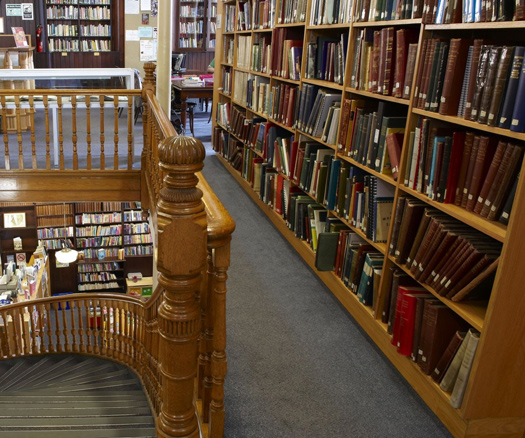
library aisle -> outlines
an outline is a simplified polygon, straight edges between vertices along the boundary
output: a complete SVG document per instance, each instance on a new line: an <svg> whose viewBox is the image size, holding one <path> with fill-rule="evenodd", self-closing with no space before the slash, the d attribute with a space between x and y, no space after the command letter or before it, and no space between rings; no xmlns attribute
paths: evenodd
<svg viewBox="0 0 525 438"><path fill-rule="evenodd" d="M207 119L196 116L196 135L204 142L208 154L203 172L210 185L237 223L232 244L232 265L229 271L227 300L228 370L225 387L226 418L225 436L229 438L407 438L411 437L440 438L451 437L448 431L330 292L232 177L215 156L209 143Z"/></svg>

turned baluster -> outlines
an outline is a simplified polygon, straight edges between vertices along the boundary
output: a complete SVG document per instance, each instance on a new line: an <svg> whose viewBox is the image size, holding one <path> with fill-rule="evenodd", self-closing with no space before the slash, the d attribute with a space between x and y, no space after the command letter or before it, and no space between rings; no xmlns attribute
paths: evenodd
<svg viewBox="0 0 525 438"><path fill-rule="evenodd" d="M77 334L76 326L75 315L76 302L72 300L69 302L70 308L71 322L72 350L74 353L78 353L79 350L76 338Z"/></svg>
<svg viewBox="0 0 525 438"><path fill-rule="evenodd" d="M24 170L23 146L22 127L21 110L20 105L20 96L15 96L16 125L17 139L19 147L18 162L18 170Z"/></svg>
<svg viewBox="0 0 525 438"><path fill-rule="evenodd" d="M45 303L46 315L46 319L48 328L47 332L48 338L48 348L50 353L55 353L56 351L55 345L53 342L52 336L53 334L51 320L51 308L50 303Z"/></svg>
<svg viewBox="0 0 525 438"><path fill-rule="evenodd" d="M7 118L6 97L5 95L1 95L0 99L2 106L2 129L5 148L5 169L10 171L11 167L10 164L9 141L7 126L8 126L7 122Z"/></svg>
<svg viewBox="0 0 525 438"><path fill-rule="evenodd" d="M31 354L36 354L40 353L38 346L38 336L40 330L39 323L39 318L38 311L36 306L30 306L29 311L30 309L29 316L29 321L31 329L30 328L31 344Z"/></svg>
<svg viewBox="0 0 525 438"><path fill-rule="evenodd" d="M133 127L134 117L132 117L132 113L133 97L128 95L128 109L127 140L128 144L127 165L127 169L130 170L132 169L133 161Z"/></svg>
<svg viewBox="0 0 525 438"><path fill-rule="evenodd" d="M62 326L62 331L64 338L64 350L67 352L71 352L71 348L69 344L69 330L67 318L67 314L66 316L67 311L66 309L68 305L68 301L64 301L59 304L61 308L62 318L63 328Z"/></svg>
<svg viewBox="0 0 525 438"><path fill-rule="evenodd" d="M7 321L11 320L11 322L7 325L8 329L7 331L10 338L14 340L14 353L17 357L21 355L21 346L20 321L18 320L19 314L15 309L14 314L8 314ZM8 328L12 327L13 332Z"/></svg>
<svg viewBox="0 0 525 438"><path fill-rule="evenodd" d="M91 101L90 96L86 96L85 100L86 106L86 140L87 146L86 169L91 170L92 165L91 142L91 122L90 118L91 112Z"/></svg>
<svg viewBox="0 0 525 438"><path fill-rule="evenodd" d="M228 236L228 241L214 250L215 272L213 306L214 322L213 345L213 353L211 359L211 364L213 384L212 389L212 398L210 406L209 426L210 438L222 438L224 433L224 420L225 416L224 403L224 382L227 370L226 349L226 289L227 272L230 262L230 237Z"/></svg>
<svg viewBox="0 0 525 438"><path fill-rule="evenodd" d="M82 313L82 309L86 307L83 305L83 301L79 301L77 304L78 327L79 339L80 352L85 354L86 350L86 345L84 341L85 338L84 335L85 334L84 330Z"/></svg>
<svg viewBox="0 0 525 438"><path fill-rule="evenodd" d="M36 147L35 124L34 116L35 112L34 103L34 97L32 94L29 98L29 103L30 109L29 108L30 119L30 138L32 150L32 169L38 169L37 162Z"/></svg>
<svg viewBox="0 0 525 438"><path fill-rule="evenodd" d="M8 331L8 316L6 312L1 312L0 314L0 318L3 325L3 330L0 330L1 337L2 343L2 354L8 357L12 357L13 353L11 349L11 346L9 342Z"/></svg>
<svg viewBox="0 0 525 438"><path fill-rule="evenodd" d="M65 170L64 163L64 154L63 129L62 108L63 110L62 95L57 96L58 126L59 153L59 166L60 170Z"/></svg>
<svg viewBox="0 0 525 438"><path fill-rule="evenodd" d="M77 115L76 111L77 107L77 96L73 95L75 96L71 96L72 114L72 132L73 154L73 169L76 170L78 169L78 164L77 141Z"/></svg>
<svg viewBox="0 0 525 438"><path fill-rule="evenodd" d="M92 305L90 301L85 301L84 304L85 304L86 324L86 343L87 341L86 349L87 353L93 353L92 340L92 326L93 322L96 318L95 309L92 310Z"/></svg>
<svg viewBox="0 0 525 438"><path fill-rule="evenodd" d="M105 140L104 129L105 125L104 120L104 95L99 95L100 115L100 170L105 170L105 150L104 152Z"/></svg>
<svg viewBox="0 0 525 438"><path fill-rule="evenodd" d="M118 112L119 110L118 106L120 101L118 100L119 96L113 96L114 108L114 169L117 170L119 166L119 153L118 149L119 141L119 116Z"/></svg>
<svg viewBox="0 0 525 438"><path fill-rule="evenodd" d="M45 133L46 153L46 168L48 171L51 167L51 162L50 143L50 139L49 116L49 99L47 95L44 95L43 99L45 119L45 129L46 135Z"/></svg>
<svg viewBox="0 0 525 438"><path fill-rule="evenodd" d="M45 326L47 322L46 313L45 307L41 304L37 305L38 313L38 323L39 327L40 345L40 353L49 353L49 346L45 344Z"/></svg>
<svg viewBox="0 0 525 438"><path fill-rule="evenodd" d="M26 308L19 308L16 312L18 318L21 326L22 336L20 340L24 355L29 355L30 350L29 339L29 335L28 328L26 325L25 317L27 310Z"/></svg>
<svg viewBox="0 0 525 438"><path fill-rule="evenodd" d="M194 403L194 380L197 370L197 354L201 315L196 296L201 284L201 274L206 262L207 224L201 190L196 187L199 178L194 174L202 169L206 151L199 140L188 137L172 137L164 140L159 146L160 166L166 176L160 194L160 200L157 207L159 231L158 259L159 283L164 289L164 296L158 312L158 319L160 339L159 360L162 383L161 389L163 402L157 424L158 437L200 437Z"/></svg>
<svg viewBox="0 0 525 438"><path fill-rule="evenodd" d="M52 307L54 311L55 322L55 326L56 344L57 352L64 352L64 349L62 345L61 338L61 334L59 322L58 307L58 303L53 301L52 306Z"/></svg>
<svg viewBox="0 0 525 438"><path fill-rule="evenodd" d="M93 345L94 349L93 350L96 355L100 354L100 344L103 342L101 337L102 333L103 316L102 313L102 306L99 300L95 298L92 302L94 314L93 325ZM99 316L99 310L100 312L100 319Z"/></svg>

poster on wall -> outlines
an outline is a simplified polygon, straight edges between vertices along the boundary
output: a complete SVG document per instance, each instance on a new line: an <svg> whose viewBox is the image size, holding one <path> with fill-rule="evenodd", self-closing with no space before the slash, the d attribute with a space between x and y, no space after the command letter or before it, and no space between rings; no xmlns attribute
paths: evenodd
<svg viewBox="0 0 525 438"><path fill-rule="evenodd" d="M22 3L22 20L32 20L34 19L33 14L33 4L31 3Z"/></svg>
<svg viewBox="0 0 525 438"><path fill-rule="evenodd" d="M156 59L156 48L154 42L154 40L141 40L140 43L140 61L142 62L151 61L155 61Z"/></svg>
<svg viewBox="0 0 525 438"><path fill-rule="evenodd" d="M132 14L139 14L139 0L125 0L125 14L131 15Z"/></svg>
<svg viewBox="0 0 525 438"><path fill-rule="evenodd" d="M156 17L158 14L158 0L152 0L151 5L151 13L152 17Z"/></svg>
<svg viewBox="0 0 525 438"><path fill-rule="evenodd" d="M141 0L141 10L144 11L151 11L151 0Z"/></svg>
<svg viewBox="0 0 525 438"><path fill-rule="evenodd" d="M11 17L18 16L22 16L22 5L20 4L6 4L6 16Z"/></svg>

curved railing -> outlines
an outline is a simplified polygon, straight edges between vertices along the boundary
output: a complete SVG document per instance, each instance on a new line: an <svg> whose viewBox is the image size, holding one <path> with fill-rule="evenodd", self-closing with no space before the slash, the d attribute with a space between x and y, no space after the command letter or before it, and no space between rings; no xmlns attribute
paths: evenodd
<svg viewBox="0 0 525 438"><path fill-rule="evenodd" d="M77 353L107 358L128 366L139 375L157 418L157 437L224 437L224 381L226 374L226 310L225 303L227 272L230 261L230 241L235 224L200 173L205 155L203 144L193 138L179 137L154 96L153 64L145 64L146 76L142 94L143 104L144 146L141 159L141 200L144 208L150 208L156 248L155 263L157 286L152 296L146 301L136 297L110 294L77 294L36 300L0 307L0 354L3 359L32 355L64 353Z"/></svg>

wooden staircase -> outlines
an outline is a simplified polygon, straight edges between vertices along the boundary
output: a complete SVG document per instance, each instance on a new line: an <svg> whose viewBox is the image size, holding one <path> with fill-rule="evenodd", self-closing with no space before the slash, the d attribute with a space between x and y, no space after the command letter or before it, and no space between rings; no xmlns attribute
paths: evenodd
<svg viewBox="0 0 525 438"><path fill-rule="evenodd" d="M0 437L78 438L109 437L156 437L155 424L150 406L137 376L126 367L107 360L78 355L50 355L14 359L0 362Z"/></svg>

